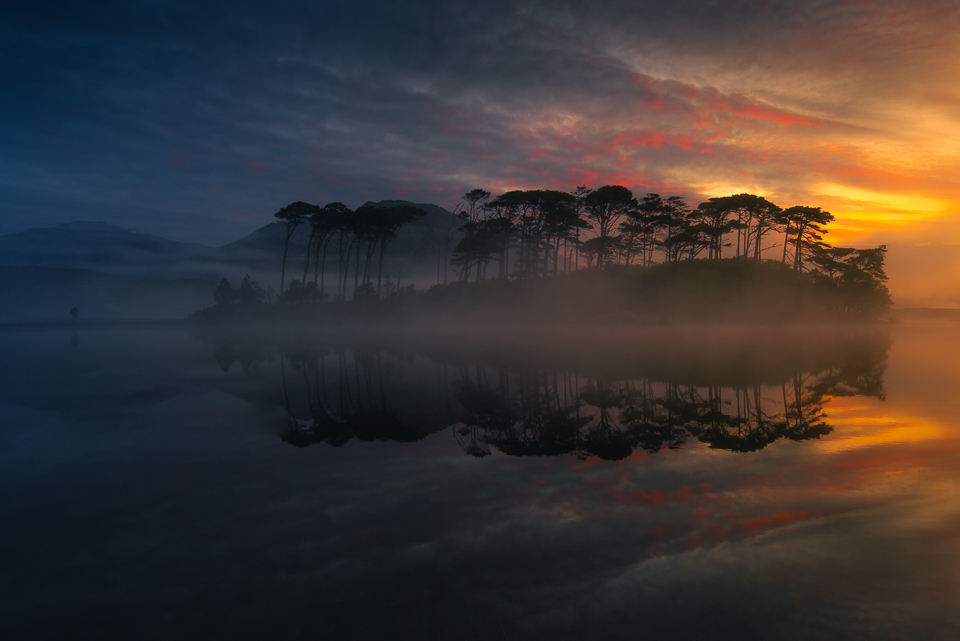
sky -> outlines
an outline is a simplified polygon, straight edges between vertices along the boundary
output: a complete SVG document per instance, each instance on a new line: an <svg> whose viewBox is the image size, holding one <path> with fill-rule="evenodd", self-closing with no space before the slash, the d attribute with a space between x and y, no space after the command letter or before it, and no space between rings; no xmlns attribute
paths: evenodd
<svg viewBox="0 0 960 641"><path fill-rule="evenodd" d="M954 1L756 0L444 2L157 2L7 3L0 12L0 234L76 220L99 220L179 240L218 244L232 241L266 223L281 206L296 200L357 206L368 200L403 199L453 207L463 193L478 186L491 191L624 184L640 195L650 191L700 200L744 191L759 194L782 206L819 205L837 216L829 240L854 246L960 244L960 4Z"/></svg>

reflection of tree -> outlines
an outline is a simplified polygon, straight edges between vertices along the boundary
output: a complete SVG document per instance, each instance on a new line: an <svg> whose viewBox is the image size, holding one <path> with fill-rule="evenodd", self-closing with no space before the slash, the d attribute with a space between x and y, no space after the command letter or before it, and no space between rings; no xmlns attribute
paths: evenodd
<svg viewBox="0 0 960 641"><path fill-rule="evenodd" d="M636 439L636 446L649 453L659 452L663 447L676 450L685 441L687 434L670 410L669 404L662 403L655 393L653 384L650 380L628 381L624 383L627 390L624 403L620 410L620 421L629 426Z"/></svg>
<svg viewBox="0 0 960 641"><path fill-rule="evenodd" d="M757 451L783 437L799 440L810 437L790 428L791 424L789 419L792 406L796 405L809 414L809 399L804 400L802 388L791 406L784 396L784 402L779 405L764 394L769 391L756 384L749 388L731 390L736 401L724 401L724 389L711 387L711 396L706 400L709 410L702 416L688 424L689 431L701 441L715 448L741 452ZM803 421L794 421L794 425L801 425ZM781 391L787 389L781 385Z"/></svg>
<svg viewBox="0 0 960 641"><path fill-rule="evenodd" d="M462 369L459 379L453 382L455 396L470 415L470 419L457 426L457 434L469 454L484 457L492 446L508 454L519 456L554 456L576 450L579 445L580 430L589 420L578 415L579 404L565 405L560 399L559 380L547 381L543 372L526 372L512 377L506 367L498 369L496 385L492 385L485 370L478 368L472 375L469 369Z"/></svg>
<svg viewBox="0 0 960 641"><path fill-rule="evenodd" d="M267 350L261 342L250 339L245 340L240 338L225 336L220 336L215 340L214 357L224 374L230 370L234 362L238 362L243 372L248 373L258 368L260 364L267 356Z"/></svg>
<svg viewBox="0 0 960 641"><path fill-rule="evenodd" d="M290 421L282 440L299 447L305 447L318 442L340 447L354 438L363 441L388 440L404 442L414 441L423 437L422 431L414 424L405 420L386 400L383 357L380 351L339 350L332 354L298 349L281 353L281 379L286 407ZM301 413L293 409L291 394L294 387L306 403L306 411ZM291 375L287 375L288 362Z"/></svg>
<svg viewBox="0 0 960 641"><path fill-rule="evenodd" d="M742 452L757 451L782 438L798 441L829 435L833 428L825 422L824 405L830 397L857 395L884 398L882 377L886 365L881 353L858 353L841 364L814 372L798 372L779 385L759 384L736 387L682 385L644 379L613 379L603 376L581 379L568 373L498 369L496 385L489 382L486 370L463 370L454 384L455 395L469 415L455 429L467 452L476 456L489 454L491 446L509 455L556 455L572 453L583 459L592 456L607 460L622 460L638 449L653 453L665 448L675 449L692 437L714 448Z"/></svg>
<svg viewBox="0 0 960 641"><path fill-rule="evenodd" d="M651 453L678 448L693 438L713 448L742 452L757 451L780 439L801 441L831 434L824 408L833 397L864 396L885 399L883 379L889 342L869 340L834 343L794 359L752 357L734 362L712 358L724 367L660 367L664 353L642 362L631 355L621 360L580 358L568 370L566 358L549 367L530 366L547 360L499 354L482 366L468 356L455 368L437 363L457 359L461 351L448 351L432 363L415 358L416 350L401 349L402 358L380 348L332 348L304 345L280 347L280 381L289 422L282 439L299 447L320 443L341 446L353 439L413 442L452 424L455 438L469 455L483 458L496 450L512 456L554 456L570 454L582 459L622 460L638 450ZM243 333L223 333L213 337L215 358L225 373L237 360L245 372L254 369L272 353L267 343Z"/></svg>

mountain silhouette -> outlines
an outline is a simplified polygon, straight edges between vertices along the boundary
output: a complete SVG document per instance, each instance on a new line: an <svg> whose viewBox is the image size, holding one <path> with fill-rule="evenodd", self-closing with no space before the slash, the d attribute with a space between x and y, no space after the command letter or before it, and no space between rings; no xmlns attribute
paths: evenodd
<svg viewBox="0 0 960 641"><path fill-rule="evenodd" d="M153 235L139 233L101 222L77 221L50 228L41 228L0 236L0 265L23 267L28 266L56 268L87 269L128 276L170 278L201 275L183 269L193 261L208 261L211 257L212 248L198 244L177 242Z"/></svg>
<svg viewBox="0 0 960 641"><path fill-rule="evenodd" d="M49 228L41 228L0 236L0 265L23 267L27 266L94 270L112 274L164 280L179 278L219 279L225 276L239 278L249 272L268 285L274 273L279 273L284 234L283 223L271 222L238 240L219 247L211 247L196 243L184 243L148 234L144 234L101 222L77 221ZM427 217L401 229L388 251L388 258L408 273L435 274L438 241L451 227L455 234L460 222L452 213L436 205L393 200L364 203L364 206L414 205L427 211ZM301 226L291 240L291 263L295 264L309 237L309 227ZM396 268L388 263L388 270L396 272Z"/></svg>
<svg viewBox="0 0 960 641"><path fill-rule="evenodd" d="M220 279L226 277L236 284L248 273L264 286L278 287L285 229L282 223L270 222L237 241L218 247L180 242L102 222L76 221L48 228L37 228L0 237L0 322L59 319L75 305L84 311L84 319L113 318L179 317L211 303L213 290ZM426 217L401 229L396 240L389 246L385 258L384 270L396 280L399 271L403 284L414 283L423 288L437 281L438 249L447 235L455 245L461 220L438 205L393 200L363 203L367 206L388 207L411 204L428 212ZM288 270L295 274L310 234L307 226L300 227L291 240ZM158 307L150 301L164 301Z"/></svg>

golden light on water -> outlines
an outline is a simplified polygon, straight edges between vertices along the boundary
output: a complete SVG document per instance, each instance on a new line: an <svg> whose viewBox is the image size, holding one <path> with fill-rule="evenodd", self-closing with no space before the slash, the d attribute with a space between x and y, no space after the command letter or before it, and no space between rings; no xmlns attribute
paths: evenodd
<svg viewBox="0 0 960 641"><path fill-rule="evenodd" d="M858 399L834 399L826 406L827 420L835 429L834 433L828 438L816 442L814 447L819 453L830 454L876 447L893 446L949 439L950 433L943 425L937 422L913 416L889 413L882 403L868 404Z"/></svg>

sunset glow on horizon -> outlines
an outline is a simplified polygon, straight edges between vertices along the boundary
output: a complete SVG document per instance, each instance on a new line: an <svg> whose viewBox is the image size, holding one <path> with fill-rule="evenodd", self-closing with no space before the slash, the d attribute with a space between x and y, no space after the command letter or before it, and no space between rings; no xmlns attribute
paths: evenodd
<svg viewBox="0 0 960 641"><path fill-rule="evenodd" d="M279 207L292 201L360 203L395 198L453 208L466 190L560 189L620 183L638 194L681 195L691 202L739 192L757 193L783 207L809 204L834 213L830 241L857 246L960 244L960 39L960 6L944 0L905 5L891 0L776 2L585 3L573 0L559 3L525 2L398 6L388 3L239 5L226 11L168 4L119 6L100 13L24 9L9 16L2 36L10 49L3 76L15 99L4 105L5 215L0 234L75 220L100 220L170 237L213 244L233 241L264 223Z"/></svg>

